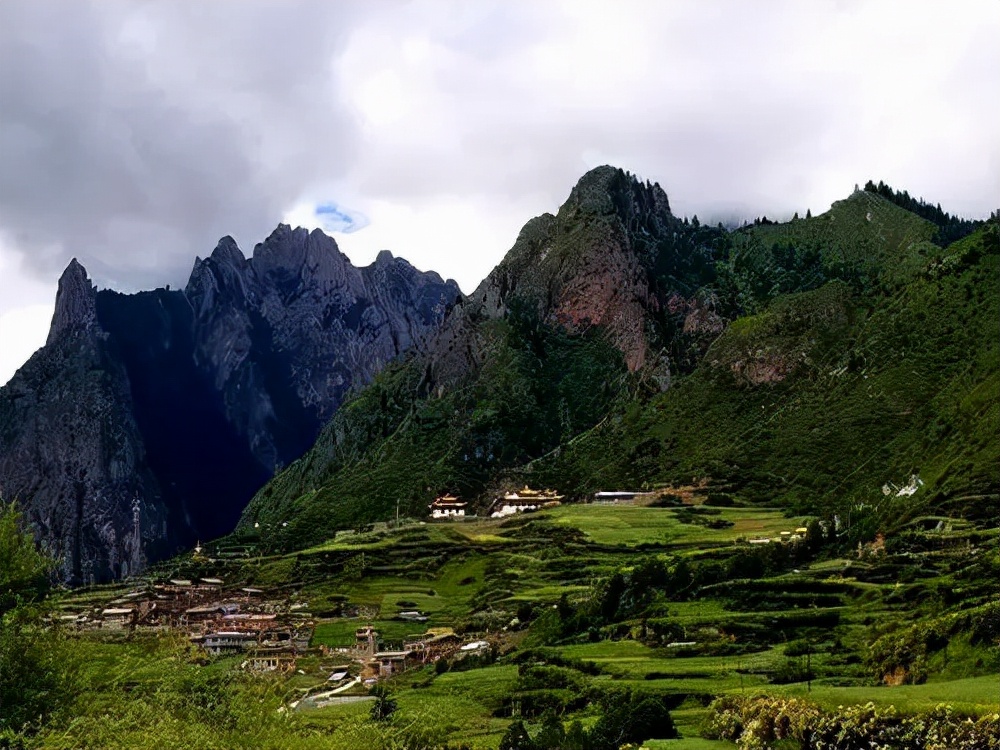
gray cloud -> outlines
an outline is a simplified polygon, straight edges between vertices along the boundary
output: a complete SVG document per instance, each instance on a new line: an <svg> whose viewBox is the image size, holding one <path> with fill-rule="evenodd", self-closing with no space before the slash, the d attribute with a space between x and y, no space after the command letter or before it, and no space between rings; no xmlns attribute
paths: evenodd
<svg viewBox="0 0 1000 750"><path fill-rule="evenodd" d="M479 2L361 3L222 1L208 3L4 0L0 10L0 251L25 255L24 271L50 280L76 254L102 282L128 288L183 280L195 254L206 254L217 237L231 233L248 249L298 204L309 204L301 215L332 228L358 229L341 243L373 255L379 244L471 286L502 254L530 214L555 208L585 168L609 160L665 185L676 211L708 218L819 211L869 177L883 179L968 215L984 215L1000 201L1000 107L997 96L999 5L990 1L947 9L933 3L775 2L765 7L738 2L625 2L612 4ZM372 221L335 221L313 209L324 204ZM404 214L424 224L387 226Z"/></svg>
<svg viewBox="0 0 1000 750"><path fill-rule="evenodd" d="M353 6L346 4L232 1L207 3L15 2L0 3L0 227L11 245L26 255L28 268L50 277L76 254L123 287L182 280L195 254L209 251L214 237L240 232L246 241L258 241L278 220L304 184L345 174L356 156L355 126L340 104L331 66L351 27Z"/></svg>

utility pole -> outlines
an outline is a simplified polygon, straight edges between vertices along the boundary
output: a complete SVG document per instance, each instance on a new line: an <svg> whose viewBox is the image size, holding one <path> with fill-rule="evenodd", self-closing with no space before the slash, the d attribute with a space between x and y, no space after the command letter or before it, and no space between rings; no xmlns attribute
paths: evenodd
<svg viewBox="0 0 1000 750"><path fill-rule="evenodd" d="M811 638L807 637L806 642L807 640L807 692L811 694Z"/></svg>
<svg viewBox="0 0 1000 750"><path fill-rule="evenodd" d="M396 515L395 526L398 530L399 526L399 499L397 496L396 505Z"/></svg>

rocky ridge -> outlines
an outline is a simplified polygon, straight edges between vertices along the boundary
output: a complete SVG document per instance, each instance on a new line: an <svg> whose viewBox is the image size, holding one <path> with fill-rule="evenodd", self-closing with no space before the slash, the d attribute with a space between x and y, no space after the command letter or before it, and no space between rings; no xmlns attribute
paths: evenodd
<svg viewBox="0 0 1000 750"><path fill-rule="evenodd" d="M461 295L456 284L383 251L372 265L356 269L326 234L281 225L246 258L231 237L223 238L208 258L197 259L184 291L164 289L130 294L96 290L75 258L62 276L48 341L0 391L0 494L18 501L40 540L62 559L62 576L69 582L92 582L129 574L181 546L230 531L248 498L274 471L303 453L349 392L370 381L384 365L413 347L421 347Z"/></svg>
<svg viewBox="0 0 1000 750"><path fill-rule="evenodd" d="M528 305L548 324L559 326L572 335L582 335L591 329L598 330L621 352L631 373L642 371L668 385L671 369L689 370L694 361L680 353L693 346L701 350L725 325L710 301L698 297L695 293L714 277L713 229L694 230L671 213L668 197L659 184L644 183L624 170L604 165L584 174L556 215L545 214L528 221L504 259L449 318L429 346L434 375L449 383L477 368L475 320L504 318L513 305Z"/></svg>

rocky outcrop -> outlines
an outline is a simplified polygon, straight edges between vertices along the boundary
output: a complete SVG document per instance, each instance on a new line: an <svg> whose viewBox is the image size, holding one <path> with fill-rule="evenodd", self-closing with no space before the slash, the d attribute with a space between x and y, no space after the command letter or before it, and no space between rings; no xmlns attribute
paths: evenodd
<svg viewBox="0 0 1000 750"><path fill-rule="evenodd" d="M51 344L64 337L75 332L85 332L94 330L96 322L96 296L94 287L82 265L73 257L59 280L55 308L46 343Z"/></svg>
<svg viewBox="0 0 1000 750"><path fill-rule="evenodd" d="M581 335L593 330L602 333L622 354L631 372L644 371L662 383L669 383L671 369L688 370L725 324L711 300L697 294L714 276L714 260L710 246L699 233L712 231L689 225L672 215L667 196L658 184L643 183L621 169L603 165L584 174L556 215L546 214L527 222L507 256L448 320L432 345L432 369L436 380L447 383L477 367L480 358L475 319L505 317L513 305L529 305L546 321L560 326L572 334Z"/></svg>
<svg viewBox="0 0 1000 750"><path fill-rule="evenodd" d="M143 568L148 560L166 550L165 510L157 480L147 468L143 440L133 414L128 376L112 342L96 320L96 292L81 265L73 259L60 280L54 317L46 346L35 353L0 392L0 493L5 501L17 501L45 547L59 560L63 579L75 582L91 582L126 575Z"/></svg>
<svg viewBox="0 0 1000 750"><path fill-rule="evenodd" d="M370 267L355 268L326 234L280 225L247 259L231 237L223 238L208 258L197 259L184 291L157 290L130 295L95 290L82 266L73 259L60 280L55 313L47 343L0 392L0 492L5 499L17 498L41 541L61 556L67 581L105 580L132 572L178 547L230 531L247 501L276 469L302 455L351 389L368 383L384 365L411 348L423 345L461 295L456 284L383 252Z"/></svg>
<svg viewBox="0 0 1000 750"><path fill-rule="evenodd" d="M194 359L221 395L226 418L246 440L257 461L270 472L297 457L311 446L320 426L326 422L352 388L369 382L385 364L426 339L461 295L454 281L444 282L435 272L423 273L384 250L369 267L355 268L325 233L280 225L265 241L256 246L250 259L245 259L230 237L224 238L209 258L197 261L184 294L192 305L195 322Z"/></svg>

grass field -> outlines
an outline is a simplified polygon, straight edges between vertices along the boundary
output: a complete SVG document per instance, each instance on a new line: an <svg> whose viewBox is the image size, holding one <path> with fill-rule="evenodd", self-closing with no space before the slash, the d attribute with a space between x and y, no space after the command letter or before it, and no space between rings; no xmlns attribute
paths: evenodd
<svg viewBox="0 0 1000 750"><path fill-rule="evenodd" d="M545 516L552 519L556 524L577 528L595 543L611 545L633 546L647 544L705 546L732 542L740 538L777 537L784 531L793 531L807 522L807 518L786 518L781 511L772 509L700 507L718 514L706 517L732 523L731 527L716 529L691 523L682 523L678 516L676 509L619 505L567 505L544 511Z"/></svg>
<svg viewBox="0 0 1000 750"><path fill-rule="evenodd" d="M946 704L963 713L980 714L1000 710L1000 678L996 675L945 681L932 681L918 685L859 687L834 687L822 685L814 686L811 691L801 684L770 687L768 693L811 699L829 709L834 709L839 705L866 703L870 701L882 705L894 705L900 712L911 713L930 710L941 704Z"/></svg>

